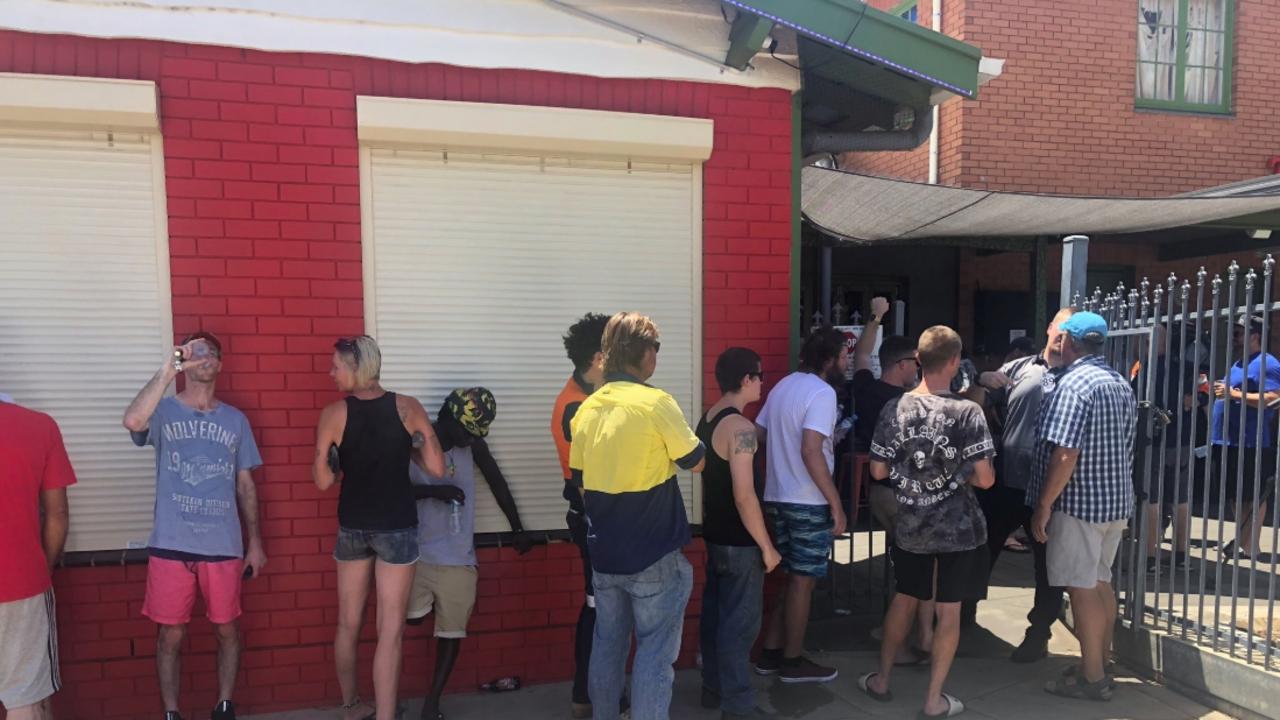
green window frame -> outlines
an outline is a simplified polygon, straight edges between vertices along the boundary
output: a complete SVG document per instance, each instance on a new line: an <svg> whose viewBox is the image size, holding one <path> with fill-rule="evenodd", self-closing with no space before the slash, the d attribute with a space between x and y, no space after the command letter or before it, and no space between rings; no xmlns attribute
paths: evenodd
<svg viewBox="0 0 1280 720"><path fill-rule="evenodd" d="M1234 51L1235 0L1137 0L1137 42L1135 64L1135 106L1141 108L1189 112L1226 114L1231 112ZM1221 27L1213 27L1217 19L1214 12L1221 10Z"/></svg>
<svg viewBox="0 0 1280 720"><path fill-rule="evenodd" d="M889 12L893 15L913 23L918 23L918 0L906 0L892 8Z"/></svg>

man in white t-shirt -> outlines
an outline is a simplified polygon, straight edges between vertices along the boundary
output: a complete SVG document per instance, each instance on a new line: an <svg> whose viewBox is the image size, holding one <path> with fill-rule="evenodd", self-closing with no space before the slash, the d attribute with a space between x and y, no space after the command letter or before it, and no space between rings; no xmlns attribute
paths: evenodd
<svg viewBox="0 0 1280 720"><path fill-rule="evenodd" d="M783 599L773 613L756 671L762 675L776 674L786 683L827 682L837 677L837 669L818 665L802 655L812 592L817 580L826 575L832 537L845 531L846 519L833 479L834 459L832 438L838 414L835 384L843 382L848 362L844 334L828 326L813 331L802 345L800 370L785 377L772 389L756 421L767 447L767 477L764 498L765 513L772 527L775 547L782 556L782 567L790 577Z"/></svg>

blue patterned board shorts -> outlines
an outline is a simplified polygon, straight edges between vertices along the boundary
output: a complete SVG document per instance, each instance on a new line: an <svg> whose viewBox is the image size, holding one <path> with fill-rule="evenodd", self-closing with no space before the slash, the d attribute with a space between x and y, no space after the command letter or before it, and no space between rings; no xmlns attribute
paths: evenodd
<svg viewBox="0 0 1280 720"><path fill-rule="evenodd" d="M828 556L833 540L834 524L829 505L812 505L776 502L764 502L764 512L770 523L775 546L782 558L782 563L787 573L821 578L826 576L828 569Z"/></svg>

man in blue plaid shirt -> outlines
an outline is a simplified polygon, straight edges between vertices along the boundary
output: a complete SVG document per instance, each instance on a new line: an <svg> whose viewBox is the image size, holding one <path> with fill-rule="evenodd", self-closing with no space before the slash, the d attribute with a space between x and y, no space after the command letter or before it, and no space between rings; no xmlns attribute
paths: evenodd
<svg viewBox="0 0 1280 720"><path fill-rule="evenodd" d="M1061 323L1061 371L1052 390L1048 389L1037 427L1037 461L1027 493L1028 504L1035 508L1031 526L1036 539L1047 544L1049 584L1068 587L1083 663L1045 686L1048 692L1069 697L1109 700L1112 692L1105 666L1117 613L1111 570L1125 527L1134 510L1132 463L1136 426L1136 399L1126 378L1107 365L1101 353L1107 333L1106 321L1097 314L1082 311Z"/></svg>

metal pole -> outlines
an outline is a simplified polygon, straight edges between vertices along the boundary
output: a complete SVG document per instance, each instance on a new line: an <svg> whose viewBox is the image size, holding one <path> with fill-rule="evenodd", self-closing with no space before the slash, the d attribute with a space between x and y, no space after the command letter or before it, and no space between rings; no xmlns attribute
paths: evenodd
<svg viewBox="0 0 1280 720"><path fill-rule="evenodd" d="M1239 403L1240 417L1237 450L1239 454L1236 470L1235 500L1233 504L1237 507L1243 507L1243 489L1246 453L1254 455L1254 473L1256 478L1260 449L1256 447L1251 448L1247 446L1247 420L1249 409L1245 396L1248 390L1248 368L1251 363L1249 356L1249 334L1247 326L1245 332L1241 336L1241 356L1240 363L1242 368L1241 399ZM1236 630L1240 564L1227 557L1231 561L1232 571L1232 588L1231 599L1230 632L1228 640L1228 654L1234 657L1237 635ZM1256 279L1256 273L1250 268L1245 275L1245 301L1242 309L1246 314L1251 308ZM1234 513L1234 527L1237 538L1234 547L1239 550L1240 513ZM1242 317L1249 318L1247 314Z"/></svg>
<svg viewBox="0 0 1280 720"><path fill-rule="evenodd" d="M1047 240L1043 235L1035 238L1033 249L1030 256L1031 263L1031 287L1033 307L1032 319L1032 331L1036 333L1047 326L1048 320L1046 303L1047 287Z"/></svg>
<svg viewBox="0 0 1280 720"><path fill-rule="evenodd" d="M1073 304L1073 298L1077 295L1084 296L1086 292L1089 237L1082 235L1072 235L1064 238L1062 248L1062 271L1060 289L1060 307L1065 307Z"/></svg>
<svg viewBox="0 0 1280 720"><path fill-rule="evenodd" d="M1217 450L1222 446L1215 444L1212 435L1212 421L1210 420L1210 430L1208 440L1210 451L1206 460L1203 486L1201 543L1202 547L1200 567L1199 598L1197 632L1197 644L1201 644L1203 639L1208 553L1209 519L1210 496L1212 485L1215 455L1225 466L1225 450ZM1213 396L1212 383L1218 382L1219 376L1215 370L1217 361L1218 314L1220 306L1222 279L1216 273L1211 284L1211 293L1212 315L1210 321L1210 342L1208 378L1210 382L1210 395ZM1202 281L1206 272L1201 268L1198 278ZM1214 642L1216 648L1216 621L1214 627ZM1217 593L1217 581L1213 589Z"/></svg>
<svg viewBox="0 0 1280 720"><path fill-rule="evenodd" d="M1251 553L1249 567L1248 631L1246 635L1246 662L1252 662L1254 629L1258 547L1252 542L1255 527L1265 520L1265 514L1258 518L1259 496L1263 478L1263 438L1266 403L1264 399L1267 389L1267 379L1269 352L1269 338L1271 287L1274 260L1271 255L1266 255L1263 265L1261 350L1257 389L1257 422L1255 430L1255 469L1249 509ZM1271 642L1269 635L1266 641Z"/></svg>
<svg viewBox="0 0 1280 720"><path fill-rule="evenodd" d="M1187 362L1187 315L1190 287L1189 281L1184 280L1179 288L1180 304L1178 373L1179 381L1176 403L1181 406L1190 393L1192 397L1190 427L1184 428L1185 413L1178 409L1176 425L1177 440L1174 447L1174 493L1173 532L1174 561L1171 567L1171 579L1176 578L1176 561L1179 547L1186 546L1183 552L1182 612L1181 635L1185 641L1188 604L1189 572L1190 497L1194 451L1194 432L1195 414L1198 410L1196 399L1194 362ZM1178 501L1183 495L1184 482L1186 487L1187 509L1187 523L1179 535L1180 510ZM1186 477L1184 479L1180 459L1184 451L1184 438L1190 438L1187 442L1188 458ZM1170 620L1166 632L1172 632L1172 609L1175 583L1171 581L1170 598ZM1192 433L1186 434L1183 429L1189 429Z"/></svg>
<svg viewBox="0 0 1280 720"><path fill-rule="evenodd" d="M830 245L823 245L821 249L821 299L820 306L823 320L823 324L829 325L833 323L831 314L832 300L832 249Z"/></svg>
<svg viewBox="0 0 1280 720"><path fill-rule="evenodd" d="M1222 432L1223 460L1219 478L1219 492L1217 549L1222 550L1224 537L1223 516L1226 510L1226 491L1230 461L1226 459L1232 454L1228 446L1230 404L1225 396L1217 401L1222 403L1223 412ZM1239 265L1233 260L1228 269L1228 306L1229 310L1225 344L1226 350L1224 361L1224 382L1229 381L1234 360L1233 355L1233 344L1231 340L1231 327L1234 321L1231 317L1236 307L1236 288L1239 271ZM1222 565L1221 557L1215 568L1214 631L1212 650L1217 651L1220 632Z"/></svg>

